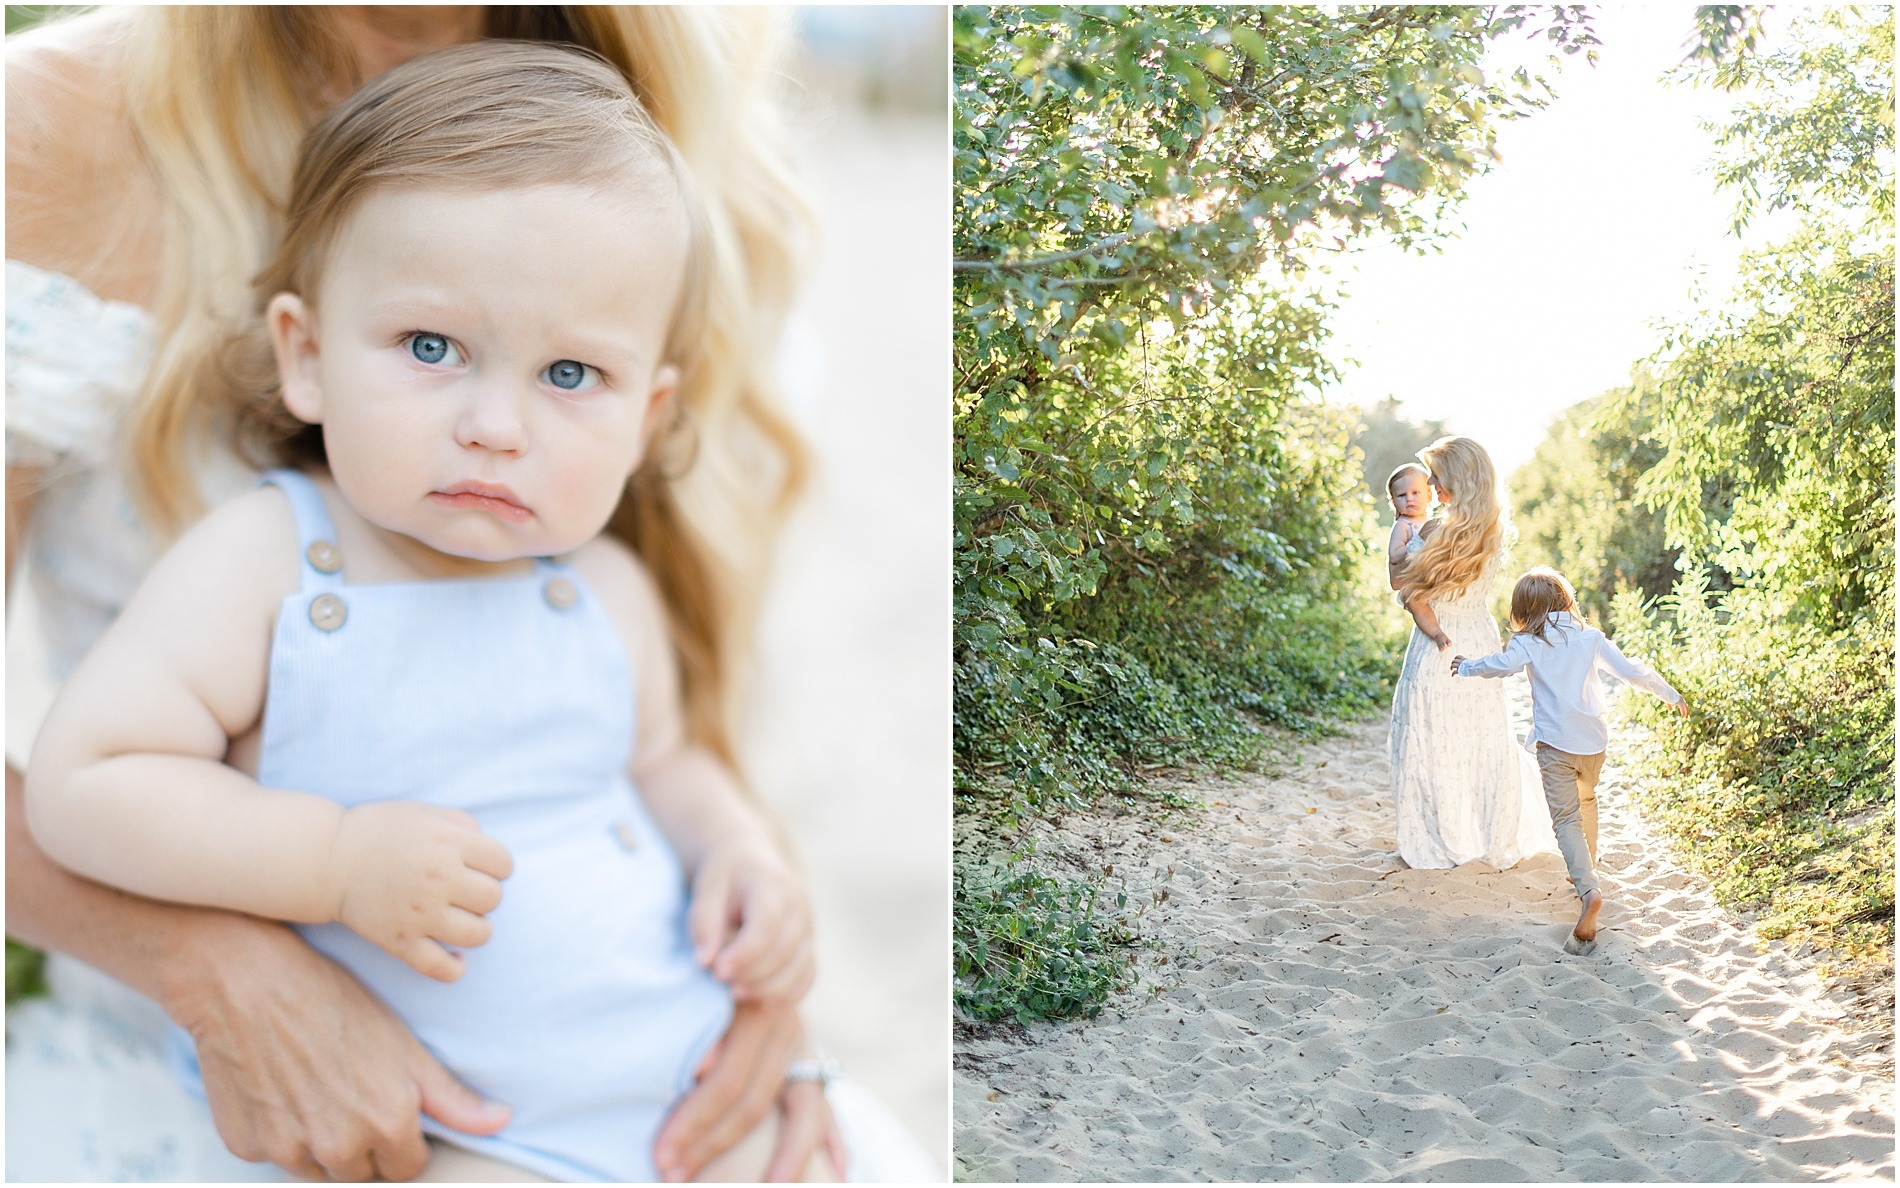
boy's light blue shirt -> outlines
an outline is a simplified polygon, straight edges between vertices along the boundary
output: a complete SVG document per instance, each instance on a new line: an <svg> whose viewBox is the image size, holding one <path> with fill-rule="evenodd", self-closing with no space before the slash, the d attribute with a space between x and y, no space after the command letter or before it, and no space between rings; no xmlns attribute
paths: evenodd
<svg viewBox="0 0 1900 1188"><path fill-rule="evenodd" d="M1528 669L1533 695L1533 731L1525 745L1533 750L1538 741L1571 754L1594 755L1607 749L1608 729L1604 717L1604 700L1596 674L1599 667L1621 680L1673 704L1682 700L1681 695L1652 669L1623 655L1601 631L1585 626L1566 611L1550 615L1543 640L1527 633L1516 633L1501 652L1460 662L1458 676L1500 678Z"/></svg>

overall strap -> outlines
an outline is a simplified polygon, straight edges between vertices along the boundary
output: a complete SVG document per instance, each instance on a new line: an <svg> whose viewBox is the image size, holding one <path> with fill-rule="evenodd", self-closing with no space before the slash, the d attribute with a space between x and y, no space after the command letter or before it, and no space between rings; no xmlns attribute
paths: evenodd
<svg viewBox="0 0 1900 1188"><path fill-rule="evenodd" d="M301 589L306 593L344 589L341 553L337 546L334 526L320 492L312 479L300 471L281 467L259 476L258 485L273 485L283 492L290 502L297 527L299 542Z"/></svg>

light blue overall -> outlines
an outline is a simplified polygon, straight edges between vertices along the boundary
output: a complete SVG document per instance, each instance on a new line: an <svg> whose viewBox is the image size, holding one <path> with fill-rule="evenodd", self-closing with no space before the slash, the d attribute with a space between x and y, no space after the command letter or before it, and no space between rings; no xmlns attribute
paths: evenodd
<svg viewBox="0 0 1900 1188"><path fill-rule="evenodd" d="M466 951L466 972L453 984L431 980L339 924L301 928L309 942L350 969L391 1007L445 1066L482 1095L513 1107L511 1123L496 1137L479 1139L423 1124L460 1145L565 1181L654 1180L651 1147L660 1124L731 1017L730 994L693 959L685 924L686 896L680 864L646 814L626 774L634 726L633 683L624 643L598 603L567 567L540 559L528 577L352 586L313 563L311 544L336 540L316 485L299 472L274 471L263 478L287 495L295 511L303 559L301 590L281 604L272 646L259 775L262 785L323 794L345 805L405 799L468 811L515 859L488 944Z"/></svg>

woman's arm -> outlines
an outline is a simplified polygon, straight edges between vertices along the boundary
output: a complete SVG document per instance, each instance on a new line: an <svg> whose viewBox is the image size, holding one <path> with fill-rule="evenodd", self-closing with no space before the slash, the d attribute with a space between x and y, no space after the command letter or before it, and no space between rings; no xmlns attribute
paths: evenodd
<svg viewBox="0 0 1900 1188"><path fill-rule="evenodd" d="M10 768L7 774L6 885L7 933L33 945L68 952L152 999L193 1036L214 1122L222 1140L239 1159L271 1162L308 1180L408 1179L420 1171L430 1154L419 1125L423 1113L460 1132L490 1135L507 1123L508 1109L485 1101L450 1076L373 994L283 925L219 911L151 902L75 877L39 852L24 824L21 780Z"/></svg>

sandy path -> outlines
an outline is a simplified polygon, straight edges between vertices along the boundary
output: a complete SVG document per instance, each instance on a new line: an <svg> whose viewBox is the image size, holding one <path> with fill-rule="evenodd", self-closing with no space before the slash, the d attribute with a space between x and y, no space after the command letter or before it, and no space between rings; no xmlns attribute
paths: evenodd
<svg viewBox="0 0 1900 1188"><path fill-rule="evenodd" d="M1576 904L1556 855L1539 855L1504 873L1475 864L1452 872L1410 871L1396 858L1382 719L1306 747L1283 775L1195 785L1206 806L1159 823L1134 816L1087 822L1090 839L1068 836L1138 888L1166 887L1170 895L1148 913L1162 952L1144 960L1143 984L1090 1022L1043 1025L959 1044L954 1123L959 1178L986 1180L1743 1180L1892 1179L1894 1138L1890 1068L1813 978L1780 953L1762 954L1622 803L1623 776L1613 751L1602 789L1601 876L1608 901L1599 951L1581 959L1560 952Z"/></svg>

